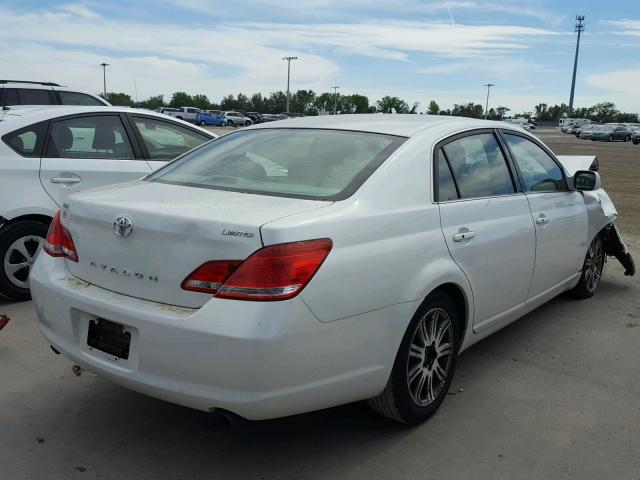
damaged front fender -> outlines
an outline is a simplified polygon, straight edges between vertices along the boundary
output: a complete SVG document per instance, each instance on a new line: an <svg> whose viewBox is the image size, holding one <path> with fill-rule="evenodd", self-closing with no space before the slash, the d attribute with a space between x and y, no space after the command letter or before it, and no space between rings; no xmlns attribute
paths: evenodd
<svg viewBox="0 0 640 480"><path fill-rule="evenodd" d="M613 223L606 228L605 233L604 244L605 252L607 255L615 257L622 265L625 269L624 275L633 276L635 273L635 264L633 259L622 239L616 225Z"/></svg>

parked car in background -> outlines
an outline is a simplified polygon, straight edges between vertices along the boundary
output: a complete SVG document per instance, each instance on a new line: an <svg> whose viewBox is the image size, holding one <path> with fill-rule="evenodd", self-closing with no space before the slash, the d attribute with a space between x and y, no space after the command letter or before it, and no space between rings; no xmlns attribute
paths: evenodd
<svg viewBox="0 0 640 480"><path fill-rule="evenodd" d="M206 110L209 114L214 115L223 116L223 111L219 110Z"/></svg>
<svg viewBox="0 0 640 480"><path fill-rule="evenodd" d="M214 114L209 113L209 111L201 111L197 116L196 123L201 126L209 125L220 126L226 126L227 122L225 118L220 115Z"/></svg>
<svg viewBox="0 0 640 480"><path fill-rule="evenodd" d="M257 124L260 123L261 119L261 114L257 112L246 112L245 116L246 116L252 120L253 124Z"/></svg>
<svg viewBox="0 0 640 480"><path fill-rule="evenodd" d="M640 144L640 130L636 130L635 133L632 134L632 138L631 139L634 145L636 145Z"/></svg>
<svg viewBox="0 0 640 480"><path fill-rule="evenodd" d="M342 115L296 119L234 132L189 153L140 181L70 195L49 229L48 239L32 273L33 298L40 329L49 343L76 363L130 389L207 412L223 410L254 420L291 415L367 399L377 413L413 425L431 416L447 396L460 352L567 290L579 299L593 296L599 287L607 255L617 256L630 276L636 270L613 222L619 217L593 166L594 157L557 157L534 136L513 125L465 118L416 115Z"/></svg>
<svg viewBox="0 0 640 480"><path fill-rule="evenodd" d="M15 107L0 113L0 294L15 300L29 299L29 271L42 246L49 223L58 209L63 206L68 195L79 190L137 179L148 174L189 150L217 137L210 132L182 121L152 112L122 107Z"/></svg>
<svg viewBox="0 0 640 480"><path fill-rule="evenodd" d="M90 106L111 106L108 102L100 97L90 93L79 91L50 82L43 82L12 80L0 80L0 106L33 105L67 105Z"/></svg>
<svg viewBox="0 0 640 480"><path fill-rule="evenodd" d="M197 117L201 110L197 108L191 107L180 107L176 108L165 108L162 113L172 116L181 120L184 120L191 123L196 123Z"/></svg>
<svg viewBox="0 0 640 480"><path fill-rule="evenodd" d="M240 113L236 111L224 111L224 118L228 126L248 126L252 124L251 119L244 116Z"/></svg>
<svg viewBox="0 0 640 480"><path fill-rule="evenodd" d="M620 140L625 142L631 140L631 133L628 128L623 126L606 124L601 126L603 127L592 131L591 136L591 140L612 141Z"/></svg>
<svg viewBox="0 0 640 480"><path fill-rule="evenodd" d="M578 127L585 124L591 123L591 119L577 118L564 118L559 121L562 133L569 133L569 130L573 127Z"/></svg>
<svg viewBox="0 0 640 480"><path fill-rule="evenodd" d="M591 139L595 132L603 128L605 126L598 124L590 124L580 129L579 133L577 135L578 138L583 139Z"/></svg>
<svg viewBox="0 0 640 480"><path fill-rule="evenodd" d="M581 133L584 132L588 131L600 126L599 124L592 123L590 124L586 124L576 127L573 128L572 133L578 138L580 138Z"/></svg>

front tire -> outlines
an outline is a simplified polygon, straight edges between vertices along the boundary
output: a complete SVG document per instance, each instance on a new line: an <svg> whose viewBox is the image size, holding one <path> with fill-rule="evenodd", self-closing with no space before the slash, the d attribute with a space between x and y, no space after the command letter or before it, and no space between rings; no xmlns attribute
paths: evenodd
<svg viewBox="0 0 640 480"><path fill-rule="evenodd" d="M383 392L368 402L372 409L378 413L396 421L408 424L417 424L429 418L438 408L446 396L455 371L458 342L460 337L458 316L455 306L449 297L443 293L438 292L430 295L415 315L406 331L397 354L389 380Z"/></svg>
<svg viewBox="0 0 640 480"><path fill-rule="evenodd" d="M199 124L202 128L203 127L206 125L206 122L202 121L200 121Z"/></svg>
<svg viewBox="0 0 640 480"><path fill-rule="evenodd" d="M575 298L584 299L592 297L595 293L598 287L604 270L605 262L604 243L601 235L597 235L593 240L590 245L585 258L580 279L578 284L571 292Z"/></svg>
<svg viewBox="0 0 640 480"><path fill-rule="evenodd" d="M613 141L613 137L614 136L610 135L607 140L608 142L612 142Z"/></svg>
<svg viewBox="0 0 640 480"><path fill-rule="evenodd" d="M624 140L626 142L627 142L631 140L631 136L629 135L627 135Z"/></svg>
<svg viewBox="0 0 640 480"><path fill-rule="evenodd" d="M31 297L29 287L29 274L34 262L41 250L48 228L46 224L34 221L20 221L6 226L0 234L0 293L12 300L21 301L29 300Z"/></svg>

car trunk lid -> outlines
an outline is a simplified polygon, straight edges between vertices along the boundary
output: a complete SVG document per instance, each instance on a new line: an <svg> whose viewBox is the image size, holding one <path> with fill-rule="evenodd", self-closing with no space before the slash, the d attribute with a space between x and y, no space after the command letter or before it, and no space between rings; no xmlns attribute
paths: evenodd
<svg viewBox="0 0 640 480"><path fill-rule="evenodd" d="M180 284L192 271L205 262L212 260L243 260L262 246L260 225L282 217L326 206L330 202L294 199L138 181L83 192L70 196L63 210L63 223L71 232L78 254L79 262L66 261L70 272L78 278L108 290L152 301L192 308L201 307L211 295L183 290ZM121 219L121 226L113 226L117 219ZM131 230L127 228L127 221L131 221Z"/></svg>

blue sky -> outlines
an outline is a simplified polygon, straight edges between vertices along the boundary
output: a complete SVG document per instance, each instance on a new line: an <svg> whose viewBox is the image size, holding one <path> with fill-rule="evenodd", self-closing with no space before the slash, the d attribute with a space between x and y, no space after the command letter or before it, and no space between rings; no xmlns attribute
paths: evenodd
<svg viewBox="0 0 640 480"><path fill-rule="evenodd" d="M582 40L575 105L586 106L610 99L623 111L640 112L640 7L637 0L604 1L498 0L399 0L386 2L358 0L234 1L200 0L128 0L65 2L36 0L0 1L0 69L2 76L53 81L93 92L102 91L102 75L97 65L104 61L112 65L108 68L108 90L123 91L141 99L158 94L168 95L177 90L205 94L216 101L228 94L265 92L286 88L286 64L280 59L287 54L300 57L292 65L292 89L311 89L321 92L339 84L343 93L363 92L373 101L385 95L397 95L424 108L432 98L445 108L461 102L484 102L484 83L495 83L491 104L509 106L514 112L529 111L540 101L552 104L568 100L575 42L574 15L585 14L586 30Z"/></svg>

